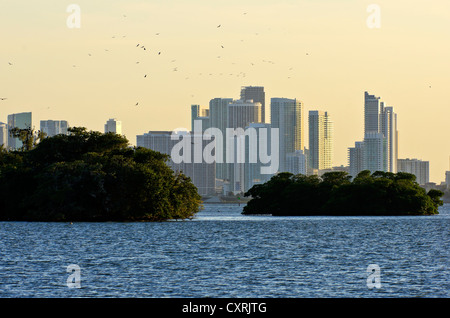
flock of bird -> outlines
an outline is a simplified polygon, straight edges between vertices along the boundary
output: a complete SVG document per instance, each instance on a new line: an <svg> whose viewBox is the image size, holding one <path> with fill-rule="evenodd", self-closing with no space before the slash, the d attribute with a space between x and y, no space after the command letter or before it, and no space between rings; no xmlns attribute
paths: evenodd
<svg viewBox="0 0 450 318"><path fill-rule="evenodd" d="M144 51L147 51L147 47L141 43L137 43L135 47ZM241 72L237 74L229 73L230 76L233 75L245 77L247 73L243 72ZM274 64L276 63L270 60L262 60L263 63ZM172 69L173 73L178 71L178 67L173 67ZM157 50L155 55L161 55L161 51ZM7 99L6 97L1 97L0 101L3 101ZM8 62L8 65L12 67L14 63ZM220 24L215 27L220 28L223 26ZM220 45L221 49L225 49L224 45ZM148 74L144 74L143 77L146 78L148 77ZM156 37L160 35L160 33L155 33ZM92 57L92 53L88 53L88 56ZM135 106L138 106L140 102L136 102ZM105 49L104 48L105 52L109 52L109 49ZM122 38L126 38L126 35L123 35ZM306 56L309 56L309 53L307 51ZM256 64L252 62L251 65L253 66ZM247 11L242 14L247 15ZM137 61L136 63L137 65L141 62ZM291 71L293 69L292 67L288 69ZM202 73L198 73L198 75L202 76ZM209 73L210 77L214 73ZM124 15L122 16L125 18L128 16ZM116 38L116 36L112 36L112 38ZM221 56L217 56L217 58L221 58ZM174 62L177 60L173 60L170 62ZM72 65L75 69L76 65ZM219 73L219 75L223 75L223 73ZM189 76L184 78L189 79ZM431 85L428 87L431 88ZM237 63L233 63L231 64L235 64ZM290 76L287 77L290 78Z"/></svg>
<svg viewBox="0 0 450 318"><path fill-rule="evenodd" d="M159 56L163 53L158 50L151 50L142 43L138 43L134 46L138 49L149 52L155 52L156 55ZM238 77L246 77L246 73L242 71L238 73L226 73L231 76L234 75ZM267 60L262 60L263 63L275 64L273 61ZM178 67L172 67L172 72L179 72ZM217 29L222 28L222 23L215 26ZM143 74L143 78L147 78L150 74ZM223 44L219 46L221 49L225 49L225 46ZM109 52L111 51L105 47L104 52ZM115 35L111 38L120 38L120 36ZM9 66L13 66L14 63L8 62ZM91 57L94 55L88 52L88 56ZM75 64L71 67L76 68L79 67ZM205 73L211 76L216 74L210 73ZM139 106L139 102L135 102L135 106ZM155 33L156 37L160 35L159 31L158 33ZM6 98L0 98L1 101L8 99ZM203 73L198 73L199 77L203 75ZM217 75L224 75L224 73L217 73ZM123 14L123 18L127 18L127 16ZM126 38L126 35L122 35L122 38ZM254 67L255 63L249 63ZM247 15L247 12L244 12L243 15ZM189 76L186 76L185 79L189 79ZM138 60L136 63L137 64L141 63ZM172 63L177 60L171 60ZM217 58L221 58L220 54ZM231 64L236 64L235 62Z"/></svg>

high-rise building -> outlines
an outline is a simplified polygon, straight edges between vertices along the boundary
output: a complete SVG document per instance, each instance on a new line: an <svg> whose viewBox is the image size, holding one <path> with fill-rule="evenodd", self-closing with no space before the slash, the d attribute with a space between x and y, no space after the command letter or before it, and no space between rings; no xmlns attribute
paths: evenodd
<svg viewBox="0 0 450 318"><path fill-rule="evenodd" d="M281 98L271 98L271 122L272 128L276 128L279 129L279 147L280 171L286 171L286 157L288 153L293 153L298 150L303 150L304 146L304 134L303 103L297 99Z"/></svg>
<svg viewBox="0 0 450 318"><path fill-rule="evenodd" d="M191 105L191 131L195 131L195 122L197 121L201 121L202 127L202 132L209 128L210 124L209 109L201 108L200 105Z"/></svg>
<svg viewBox="0 0 450 318"><path fill-rule="evenodd" d="M398 172L404 172L414 174L416 177L416 182L420 185L424 185L429 182L429 161L424 161L416 159L412 159L406 158L408 159L398 159Z"/></svg>
<svg viewBox="0 0 450 318"><path fill-rule="evenodd" d="M210 100L209 105L209 113L210 123L209 121L210 128L216 128L225 136L228 125L228 105L233 102L233 98L215 98ZM226 150L223 145L222 153L222 157L220 162L216 162L216 177L223 180L228 178L228 173L227 171L228 167L225 162L226 154Z"/></svg>
<svg viewBox="0 0 450 318"><path fill-rule="evenodd" d="M329 112L314 110L316 111L309 111L309 163L311 169L315 170L332 169L333 151L333 123L328 113Z"/></svg>
<svg viewBox="0 0 450 318"><path fill-rule="evenodd" d="M202 155L200 160L196 160L196 156L200 154L196 152L196 144L199 143L201 152L213 141L209 140L204 140L202 134L196 135L186 131L175 132L169 131L150 131L142 135L137 135L137 146L151 149L171 156L167 164L176 172L181 172L192 180L192 183L197 187L199 195L206 196L215 194L215 162L206 162ZM190 154L185 156L187 160L180 162L176 162L172 156L172 151L177 144L183 141L177 138L184 138L188 138L188 142L184 144L186 148L182 150ZM173 140L172 135L178 137Z"/></svg>
<svg viewBox="0 0 450 318"><path fill-rule="evenodd" d="M122 122L117 120L114 117L113 119L109 119L104 126L104 129L105 133L111 132L114 133L121 135L122 133Z"/></svg>
<svg viewBox="0 0 450 318"><path fill-rule="evenodd" d="M348 149L349 175L353 177L354 179L363 169L364 171L364 142L355 142L355 146Z"/></svg>
<svg viewBox="0 0 450 318"><path fill-rule="evenodd" d="M64 120L41 120L40 123L40 131L45 133L47 137L52 137L59 134L67 134L68 132L68 122Z"/></svg>
<svg viewBox="0 0 450 318"><path fill-rule="evenodd" d="M8 130L8 126L6 123L0 122L0 147L2 144L4 149L6 149L8 146L8 134L9 134Z"/></svg>
<svg viewBox="0 0 450 318"><path fill-rule="evenodd" d="M387 171L387 148L386 139L382 133L374 132L369 132L365 134L364 142L363 159L363 170L368 170L372 173L376 171Z"/></svg>
<svg viewBox="0 0 450 318"><path fill-rule="evenodd" d="M393 107L384 107L384 103L382 103L380 113L380 132L385 136L386 140L386 146L387 150L386 154L387 158L387 171L395 173L397 172L398 148L398 142L397 119L397 114L394 112Z"/></svg>
<svg viewBox="0 0 450 318"><path fill-rule="evenodd" d="M32 127L32 113L30 112L22 112L24 113L19 113L8 115L8 129L16 128L23 129L31 129ZM22 143L18 138L14 137L13 137L8 134L8 147L14 150L18 149L22 147Z"/></svg>
<svg viewBox="0 0 450 318"><path fill-rule="evenodd" d="M227 128L241 128L243 129L251 123L261 123L261 103L252 101L234 100L232 103L228 104L228 117Z"/></svg>
<svg viewBox="0 0 450 318"><path fill-rule="evenodd" d="M450 171L446 171L445 174L445 182L448 190L449 188L450 190Z"/></svg>
<svg viewBox="0 0 450 318"><path fill-rule="evenodd" d="M250 101L234 100L232 103L228 104L228 118L226 130L224 137L226 146L225 149L225 155L227 170L227 179L230 185L230 191L236 193L244 191L245 158L242 159L245 154L245 148L240 148L239 145L244 145L245 136L243 134L245 133L246 127L253 123L261 123L261 103Z"/></svg>
<svg viewBox="0 0 450 318"><path fill-rule="evenodd" d="M273 142L272 135L271 125L264 123L251 123L246 129L246 131L254 130L250 134L240 137L243 139L245 150L245 163L240 165L239 169L243 172L237 176L241 177L239 184L243 184L242 192L248 191L253 185L260 184L267 182L275 173L267 173L263 167L267 167L271 165L275 166L279 165L278 156L278 149L276 149L278 144Z"/></svg>
<svg viewBox="0 0 450 318"><path fill-rule="evenodd" d="M307 175L307 161L306 156L303 150L297 150L293 153L288 153L286 157L286 166L285 172L289 172L295 174L293 175L300 174Z"/></svg>
<svg viewBox="0 0 450 318"><path fill-rule="evenodd" d="M387 107L380 97L365 92L364 99L364 134L380 133L384 136L386 144L386 148L383 152L386 164L383 164L383 171L397 173L398 145L397 115L392 106ZM377 162L367 162L368 165L372 167L377 166ZM373 153L368 160L371 158L378 158L380 154L376 156Z"/></svg>
<svg viewBox="0 0 450 318"><path fill-rule="evenodd" d="M380 127L379 123L380 117L381 103L381 98L374 95L370 95L366 90L364 98L364 133L379 132Z"/></svg>
<svg viewBox="0 0 450 318"><path fill-rule="evenodd" d="M242 86L241 89L240 95L240 99L244 101L252 100L254 102L259 102L261 105L261 118L260 122L265 123L265 117L266 119L265 110L265 94L264 87L260 86Z"/></svg>

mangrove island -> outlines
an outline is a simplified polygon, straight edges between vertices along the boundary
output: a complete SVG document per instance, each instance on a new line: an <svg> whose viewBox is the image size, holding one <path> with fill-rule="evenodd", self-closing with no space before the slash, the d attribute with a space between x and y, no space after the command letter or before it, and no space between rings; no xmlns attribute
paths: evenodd
<svg viewBox="0 0 450 318"><path fill-rule="evenodd" d="M0 211L0 221L59 221L63 222L84 221L162 221L172 219L184 219L193 217L201 206L201 199L197 189L188 177L181 173L175 172L166 164L168 156L149 149L138 147L130 147L127 139L123 136L113 133L103 133L87 130L82 127L69 128L68 135L63 134L47 137L30 129L17 129L9 132L21 141L22 147L16 150L7 150L0 146L0 200L2 204Z"/></svg>
<svg viewBox="0 0 450 318"><path fill-rule="evenodd" d="M251 199L243 209L243 214L270 214L276 216L299 216L322 215L338 216L363 215L379 216L396 215L425 215L438 214L438 207L444 203L441 199L443 192L438 190L431 190L427 193L416 181L416 175L401 172L395 173L377 171L372 173L366 169L353 178L343 171L327 172L321 176L313 175L306 176L301 174L296 175L287 172L279 173L263 184L255 185L244 194Z"/></svg>

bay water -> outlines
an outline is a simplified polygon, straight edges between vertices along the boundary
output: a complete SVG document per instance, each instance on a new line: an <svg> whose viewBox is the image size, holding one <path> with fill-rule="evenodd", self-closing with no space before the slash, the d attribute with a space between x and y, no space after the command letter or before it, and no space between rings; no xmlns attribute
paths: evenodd
<svg viewBox="0 0 450 318"><path fill-rule="evenodd" d="M449 256L450 244L450 203L440 207L440 214L431 216L364 216L340 217L322 216L296 217L250 216L241 214L243 206L235 204L206 204L203 210L190 220L149 223L135 222L78 223L26 222L0 222L0 298L64 297L152 298L189 297L283 298L398 297L448 298L450 294Z"/></svg>

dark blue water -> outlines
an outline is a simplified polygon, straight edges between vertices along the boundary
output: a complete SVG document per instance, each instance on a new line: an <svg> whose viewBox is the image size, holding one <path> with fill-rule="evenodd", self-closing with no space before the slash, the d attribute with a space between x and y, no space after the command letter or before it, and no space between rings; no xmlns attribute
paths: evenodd
<svg viewBox="0 0 450 318"><path fill-rule="evenodd" d="M155 223L53 223L0 222L0 297L220 297L408 297L449 297L450 204L441 207L439 215L402 217L292 217L244 216L240 214L242 207L227 205L209 205L192 220ZM74 272L67 272L67 267L72 264L79 266L80 288L68 288L67 279ZM370 264L376 264L379 268L378 276L379 288L369 285L367 278L374 272L366 272Z"/></svg>

